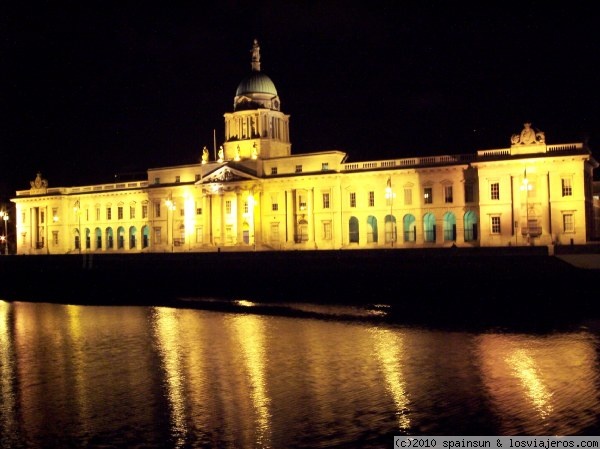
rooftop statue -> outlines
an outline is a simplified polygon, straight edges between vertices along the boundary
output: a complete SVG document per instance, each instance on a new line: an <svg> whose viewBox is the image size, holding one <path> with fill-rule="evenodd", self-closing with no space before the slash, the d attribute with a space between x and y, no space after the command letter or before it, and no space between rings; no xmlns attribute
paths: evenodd
<svg viewBox="0 0 600 449"><path fill-rule="evenodd" d="M545 136L544 132L537 130L537 131L532 128L530 122L526 122L523 129L520 134L513 134L511 137L511 145L517 145L519 144L524 145L541 144L545 143Z"/></svg>

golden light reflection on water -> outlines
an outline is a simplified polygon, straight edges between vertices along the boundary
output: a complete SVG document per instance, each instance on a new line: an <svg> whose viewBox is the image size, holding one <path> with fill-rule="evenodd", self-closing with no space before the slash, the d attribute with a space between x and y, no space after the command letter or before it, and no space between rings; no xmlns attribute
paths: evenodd
<svg viewBox="0 0 600 449"><path fill-rule="evenodd" d="M72 362L74 370L74 394L80 418L79 422L83 427L83 431L86 435L88 432L87 426L90 420L88 390L86 383L87 379L87 375L85 371L85 351L83 343L85 336L82 329L81 316L82 306L72 305L66 305L68 320L68 329L71 337L72 355Z"/></svg>
<svg viewBox="0 0 600 449"><path fill-rule="evenodd" d="M388 329L374 327L370 329L374 339L375 353L379 362L386 381L387 388L391 395L395 405L398 424L400 430L408 430L410 427L410 420L407 414L410 402L405 378L402 369L402 365L405 357L404 344L401 335Z"/></svg>
<svg viewBox="0 0 600 449"><path fill-rule="evenodd" d="M595 419L600 413L600 403L596 384L598 380L596 348L597 343L591 335L582 333L539 336L491 334L478 337L478 351L483 382L496 409L504 434L509 435L523 434L538 435L556 434L561 435L576 434L595 424Z"/></svg>
<svg viewBox="0 0 600 449"><path fill-rule="evenodd" d="M180 338L178 315L178 310L164 307L155 307L153 310L153 330L162 360L167 385L169 403L171 414L171 427L176 447L183 447L186 439L187 429L185 418L185 406L186 400L183 387L183 373L180 358L180 348L179 344Z"/></svg>
<svg viewBox="0 0 600 449"><path fill-rule="evenodd" d="M257 431L256 440L257 447L266 448L270 447L270 401L266 386L266 372L267 354L265 346L265 341L264 318L258 316L246 315L234 316L232 322L243 356L251 388L251 394L253 405L256 415L256 427Z"/></svg>
<svg viewBox="0 0 600 449"><path fill-rule="evenodd" d="M10 336L12 333L10 323L11 304L4 301L0 300L0 396L2 399L0 406L0 414L1 420L5 425L7 431L11 433L15 430L16 421L15 418L15 392L13 386L13 382L15 377L14 366L14 354ZM8 438L8 435L3 435L0 439Z"/></svg>
<svg viewBox="0 0 600 449"><path fill-rule="evenodd" d="M519 379L523 387L525 394L529 399L534 407L538 410L540 417L543 419L547 418L553 412L552 398L552 394L541 375L533 358L525 350L519 349L508 355L505 361L508 365L512 366L514 376Z"/></svg>

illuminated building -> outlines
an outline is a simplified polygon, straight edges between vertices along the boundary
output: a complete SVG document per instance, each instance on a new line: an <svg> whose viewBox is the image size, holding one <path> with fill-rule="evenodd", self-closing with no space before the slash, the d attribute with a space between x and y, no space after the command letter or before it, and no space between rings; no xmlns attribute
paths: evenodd
<svg viewBox="0 0 600 449"><path fill-rule="evenodd" d="M232 112L225 114L225 141L211 161L207 148L199 153L198 161L185 165L147 169L147 180L74 187L51 187L39 173L29 189L15 192L17 254L58 254L88 252L175 252L233 250L281 250L371 248L399 248L579 244L600 238L593 196L593 171L598 165L585 143L546 144L545 135L526 123L522 132L511 137L509 147L479 151L475 154L418 157L347 163L347 154L337 150L292 155L288 116L281 111L281 102L273 81L260 70L260 50L255 40L252 52L251 74L237 86Z"/></svg>

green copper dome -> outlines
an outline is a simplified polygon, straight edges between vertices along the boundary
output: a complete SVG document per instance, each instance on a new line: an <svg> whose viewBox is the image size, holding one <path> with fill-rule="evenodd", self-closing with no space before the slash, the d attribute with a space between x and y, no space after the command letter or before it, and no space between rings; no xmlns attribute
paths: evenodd
<svg viewBox="0 0 600 449"><path fill-rule="evenodd" d="M236 92L236 96L258 93L267 94L277 96L277 91L273 82L268 76L260 72L253 72L250 76L243 80L238 86Z"/></svg>

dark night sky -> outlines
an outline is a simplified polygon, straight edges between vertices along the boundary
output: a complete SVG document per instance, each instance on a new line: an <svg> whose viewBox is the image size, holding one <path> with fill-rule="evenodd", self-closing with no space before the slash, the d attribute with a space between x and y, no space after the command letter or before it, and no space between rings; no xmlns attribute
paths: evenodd
<svg viewBox="0 0 600 449"><path fill-rule="evenodd" d="M422 2L344 2L340 1L274 2L225 1L185 7L172 3L151 7L148 2L87 1L57 6L60 2L13 2L3 5L0 17L3 119L0 133L2 157L0 184L3 200L29 185L39 170L53 187L113 181L115 173L143 172L148 168L197 162L203 144L212 149L214 128L220 145L223 134L223 113L231 112L236 87L250 72L250 50L254 37L260 41L262 69L274 82L281 99L283 111L291 115L292 153L337 149L349 153L349 161L441 154L472 153L478 149L508 147L511 134L519 132L525 120L545 132L548 144L587 140L600 160L599 29L593 5L581 7L478 6L443 8Z"/></svg>

